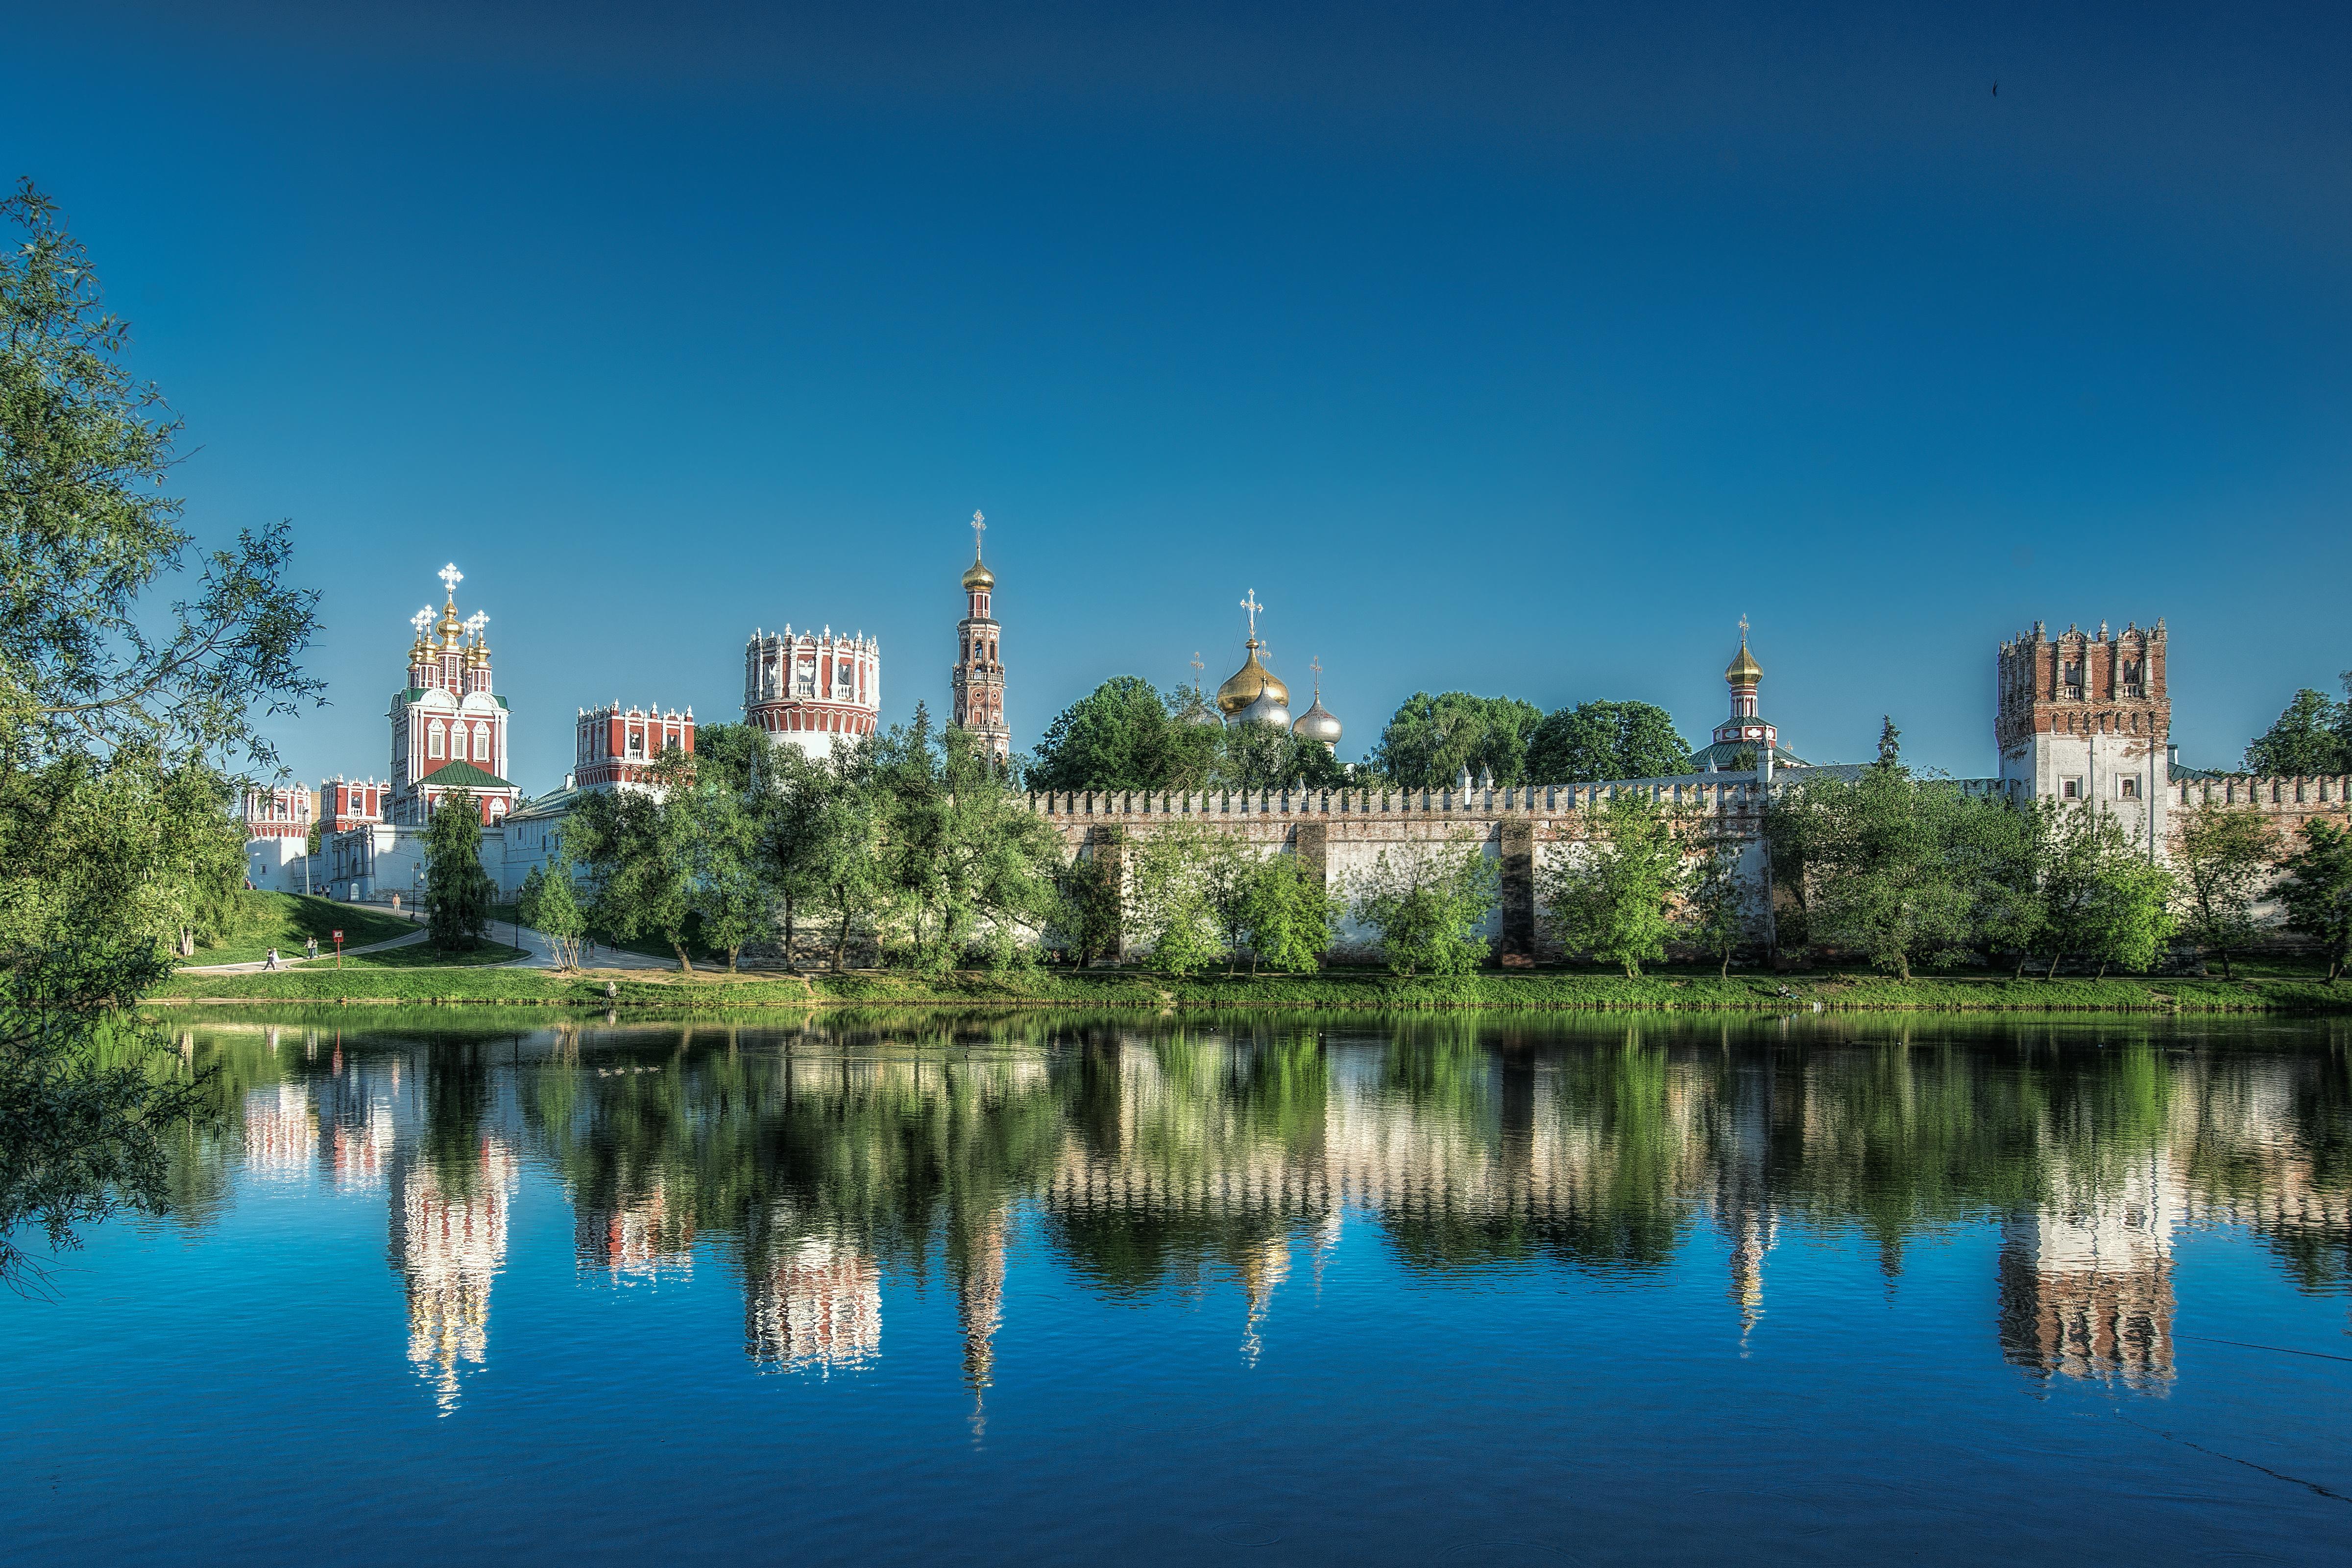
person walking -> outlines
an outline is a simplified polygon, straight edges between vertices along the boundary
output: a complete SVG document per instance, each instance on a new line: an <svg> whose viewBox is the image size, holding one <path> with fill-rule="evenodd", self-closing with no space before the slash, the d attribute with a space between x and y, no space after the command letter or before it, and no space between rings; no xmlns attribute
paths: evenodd
<svg viewBox="0 0 2352 1568"><path fill-rule="evenodd" d="M306 958L310 961L315 961L319 954L319 944L316 936L312 935L306 938Z"/></svg>
<svg viewBox="0 0 2352 1568"><path fill-rule="evenodd" d="M275 971L280 968L278 955L276 947L268 949L264 967L265 971Z"/></svg>

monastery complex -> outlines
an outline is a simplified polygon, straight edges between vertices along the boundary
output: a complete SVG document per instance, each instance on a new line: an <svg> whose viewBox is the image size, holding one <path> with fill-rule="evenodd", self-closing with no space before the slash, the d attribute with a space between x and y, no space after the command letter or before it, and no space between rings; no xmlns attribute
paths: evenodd
<svg viewBox="0 0 2352 1568"><path fill-rule="evenodd" d="M484 867L504 897L552 858L562 821L587 792L652 788L649 769L667 751L694 752L693 710L605 703L576 710L574 765L559 788L532 797L509 779L509 706L495 689L485 613L460 618L456 596L463 573L443 568L444 605L415 615L404 682L388 706L388 775L254 789L245 802L248 876L254 887L352 901L415 901L424 887L423 824L445 796L465 789L482 813ZM1738 843L1762 919L1769 920L1760 828L1765 803L1794 779L1824 771L1852 775L1860 765L1809 763L1790 747L1760 701L1764 675L1742 621L1738 649L1725 671L1726 715L1681 775L1650 779L1505 786L1465 773L1448 788L1411 791L1379 787L1182 793L1087 790L1030 795L1071 856L1123 855L1130 840L1179 819L1207 822L1267 854L1294 853L1334 890L1349 884L1386 852L1467 838L1497 862L1502 898L1490 933L1507 964L1545 956L1534 894L1542 865L1577 852L1593 806L1633 791L1712 817ZM2115 815L2153 858L2166 855L2174 815L2209 802L2258 806L2290 831L2314 814L2346 815L2352 778L2260 778L2182 768L2170 743L2167 628L2158 622L2050 633L2041 622L1996 649L1995 770L1958 782L1970 792L2072 802ZM881 728L881 652L875 638L787 627L752 632L744 647L742 716L772 741L818 759ZM949 721L1001 763L1011 760L1003 626L994 614L995 577L981 558L982 515L973 514L974 557L960 580L965 612L955 627ZM1207 704L1196 695L1185 720L1211 725L1270 725L1336 750L1343 727L1319 698L1294 718L1288 688L1265 664L1255 593L1248 594L1242 664ZM1369 933L1342 929L1341 955L1369 943Z"/></svg>

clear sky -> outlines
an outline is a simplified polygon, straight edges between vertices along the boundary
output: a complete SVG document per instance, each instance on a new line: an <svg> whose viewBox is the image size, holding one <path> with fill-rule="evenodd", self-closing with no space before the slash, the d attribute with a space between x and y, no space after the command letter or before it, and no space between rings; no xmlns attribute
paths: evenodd
<svg viewBox="0 0 2352 1568"><path fill-rule="evenodd" d="M1239 663L1244 590L1264 601L1273 663L1304 703L1311 655L1355 757L1414 689L1662 702L1695 740L1718 719L1738 617L1753 620L1765 709L1800 756L1863 758L1890 711L1916 763L1990 772L1994 644L2031 623L2168 619L2177 735L2188 761L2227 762L2290 696L2352 664L2345 602L2352 494L2352 9L2339 5L619 5L241 3L194 9L104 3L0 18L0 152L59 200L135 329L134 359L185 418L190 519L207 535L289 516L302 578L321 588L331 706L283 725L282 749L299 775L382 773L410 616L456 560L463 610L486 609L525 789L559 782L578 706L618 698L739 716L741 644L755 624L860 629L881 639L886 719L944 706L971 511L986 509L1016 746L1107 675L1220 679Z"/></svg>

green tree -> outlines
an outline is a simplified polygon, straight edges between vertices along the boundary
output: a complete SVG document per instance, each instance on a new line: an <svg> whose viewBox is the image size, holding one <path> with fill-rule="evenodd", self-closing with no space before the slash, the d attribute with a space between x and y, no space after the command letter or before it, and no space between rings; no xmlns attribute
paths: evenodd
<svg viewBox="0 0 2352 1568"><path fill-rule="evenodd" d="M1349 782L1346 769L1322 744L1300 737L1278 727L1253 722L1230 725L1221 732L1209 732L1215 744L1211 750L1210 786L1218 789L1255 792L1296 788L1339 789Z"/></svg>
<svg viewBox="0 0 2352 1568"><path fill-rule="evenodd" d="M429 817L423 841L425 862L425 900L431 945L445 954L470 951L485 939L495 888L480 862L481 826L478 803L471 792L461 789L446 793Z"/></svg>
<svg viewBox="0 0 2352 1568"><path fill-rule="evenodd" d="M1063 867L1057 881L1058 901L1052 928L1079 967L1088 967L1101 956L1118 957L1124 933L1124 894L1121 848L1116 842L1097 841L1088 852L1078 854Z"/></svg>
<svg viewBox="0 0 2352 1568"><path fill-rule="evenodd" d="M1303 974L1315 972L1332 941L1346 907L1344 901L1332 894L1297 854L1286 852L1256 861L1246 880L1243 914L1254 969L1259 965L1280 973Z"/></svg>
<svg viewBox="0 0 2352 1568"><path fill-rule="evenodd" d="M687 946L687 926L693 911L694 851L691 813L648 789L591 792L574 808L566 824L566 841L584 873L591 891L591 920L599 932L617 941L657 935L676 954L682 972L692 973L692 960ZM665 785L675 780L677 767L668 752L652 771Z"/></svg>
<svg viewBox="0 0 2352 1568"><path fill-rule="evenodd" d="M2183 815L2177 829L2172 862L2178 875L2181 934L2202 951L2220 956L2225 979L2231 978L2231 954L2249 945L2256 933L2252 910L2279 852L2277 835L2263 812L2253 807L2209 806Z"/></svg>
<svg viewBox="0 0 2352 1568"><path fill-rule="evenodd" d="M1750 891L1741 873L1747 845L1731 833L1709 830L1699 841L1685 883L1685 894L1676 923L1685 939L1700 951L1718 960L1719 977L1727 978L1730 959L1751 937Z"/></svg>
<svg viewBox="0 0 2352 1568"><path fill-rule="evenodd" d="M742 946L772 930L775 900L761 852L761 797L749 793L748 775L727 766L724 757L707 759L698 754L689 770L681 770L675 808L688 812L693 875L688 898L706 946L725 955L729 972L736 972Z"/></svg>
<svg viewBox="0 0 2352 1568"><path fill-rule="evenodd" d="M872 777L881 792L885 872L908 922L909 955L922 967L938 969L982 949L998 965L1008 961L1051 920L1060 846L1050 827L1017 797L986 754L961 729L936 732L920 703L910 724L894 727L876 748Z"/></svg>
<svg viewBox="0 0 2352 1568"><path fill-rule="evenodd" d="M2007 956L2018 978L2031 956L2042 949L2048 934L2050 905L2044 881L2061 806L2053 800L2013 801L2000 794L1967 799L1955 812L1948 853L1969 900L1969 940L1990 956Z"/></svg>
<svg viewBox="0 0 2352 1568"><path fill-rule="evenodd" d="M1671 716L1663 708L1643 702L1595 700L1564 707L1542 718L1530 734L1526 764L1527 782L1547 784L1645 779L1676 774L1685 770L1692 751L1676 732Z"/></svg>
<svg viewBox="0 0 2352 1568"><path fill-rule="evenodd" d="M1628 977L1639 977L1642 962L1664 960L1674 909L1685 891L1685 849L1666 811L1652 798L1628 793L1608 802L1591 814L1581 852L1572 852L1545 866L1539 876L1541 904L1557 937L1567 949L1620 965Z"/></svg>
<svg viewBox="0 0 2352 1568"><path fill-rule="evenodd" d="M1056 716L1048 726L1023 778L1028 788L1043 791L1148 790L1202 788L1206 780L1208 757L1220 732L1207 726L1189 725L1172 718L1166 700L1143 678L1125 674L1108 680Z"/></svg>
<svg viewBox="0 0 2352 1568"><path fill-rule="evenodd" d="M1381 950L1391 971L1401 976L1458 976L1474 972L1488 952L1485 926L1496 904L1498 872L1477 841L1465 835L1444 843L1415 843L1381 852L1373 867L1350 887L1354 918L1379 932Z"/></svg>
<svg viewBox="0 0 2352 1568"><path fill-rule="evenodd" d="M2172 938L2177 925L2172 910L2176 894L2171 873L2135 852L2109 857L2100 868L2086 915L2084 932L2086 952L2098 962L2097 976L2103 978L2110 966L2132 973L2147 973Z"/></svg>
<svg viewBox="0 0 2352 1568"><path fill-rule="evenodd" d="M1244 851L1230 835L1216 832L1197 821L1179 818L1128 841L1129 888L1128 905L1133 916L1135 938L1149 948L1146 966L1161 972L1183 976L1202 972L1230 952L1212 889L1213 873L1226 882Z"/></svg>
<svg viewBox="0 0 2352 1568"><path fill-rule="evenodd" d="M2306 688L2297 692L2276 721L2247 747L2242 762L2247 770L2256 774L2298 776L2337 774L2352 771L2352 747L2347 747L2347 735L2352 732L2352 700L2339 704L2317 690ZM2347 675L2347 691L2352 691L2352 675Z"/></svg>
<svg viewBox="0 0 2352 1568"><path fill-rule="evenodd" d="M2301 843L2279 862L2285 874L2274 891L2286 911L2288 927L2317 942L2327 964L2326 982L2332 985L2352 961L2352 830L2324 818L2313 818L2301 828Z"/></svg>
<svg viewBox="0 0 2352 1568"><path fill-rule="evenodd" d="M1940 781L1916 781L1898 760L1890 723L1882 744L1882 761L1850 779L1827 775L1803 778L1788 791L1788 810L1811 816L1801 836L1808 886L1806 908L1810 939L1861 952L1875 966L1909 979L1914 963L1958 956L1969 936L1970 893L1948 853L1965 802L1958 788Z"/></svg>
<svg viewBox="0 0 2352 1568"><path fill-rule="evenodd" d="M586 932L586 920L574 891L572 863L569 850L559 841L557 852L545 869L534 867L526 878L518 898L518 914L522 922L549 939L559 969L571 970L579 967L580 944Z"/></svg>
<svg viewBox="0 0 2352 1568"><path fill-rule="evenodd" d="M1489 771L1497 786L1514 786L1525 781L1528 738L1544 716L1533 705L1508 697L1482 697L1458 691L1434 695L1417 692L1400 706L1384 729L1370 760L1379 773L1406 790L1454 787L1465 766L1475 778Z"/></svg>
<svg viewBox="0 0 2352 1568"><path fill-rule="evenodd" d="M2159 946L2171 936L2169 918L2163 911L2149 912L2146 900L2161 896L2168 910L2171 893L2168 875L2150 878L2147 854L2114 815L2087 806L2054 806L2042 880L2047 906L2044 939L2050 958L2047 975L2053 978L2062 960L2077 956L2097 963L2102 975L2110 965L2145 969L2156 955L2149 949L2145 961L2134 963L2150 939Z"/></svg>

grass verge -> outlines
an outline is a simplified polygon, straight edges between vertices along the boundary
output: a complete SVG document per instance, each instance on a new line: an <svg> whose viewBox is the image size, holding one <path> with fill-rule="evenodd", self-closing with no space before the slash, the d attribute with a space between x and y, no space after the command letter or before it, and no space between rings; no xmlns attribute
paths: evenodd
<svg viewBox="0 0 2352 1568"><path fill-rule="evenodd" d="M261 961L274 946L282 957L302 955L306 937L316 937L323 954L333 953L332 931L344 930L346 949L397 938L418 929L409 919L381 911L307 895L253 892L244 894L255 922L215 947L201 947L186 963L198 966Z"/></svg>
<svg viewBox="0 0 2352 1568"><path fill-rule="evenodd" d="M1874 976L1744 977L1725 980L1713 974L1658 974L1634 979L1591 971L1487 972L1454 979L1401 979L1377 972L1338 972L1299 977L1174 977L1131 970L964 972L930 976L888 972L804 976L611 970L566 977L541 970L450 966L422 948L381 955L408 962L265 974L174 976L152 998L163 1002L468 1003L699 1010L760 1007L987 1005L1162 1009L1286 1008L1383 1011L1454 1009L1712 1011L1874 1010L1996 1012L2352 1012L2352 987L2281 974L2238 979L1921 977L1906 982Z"/></svg>

